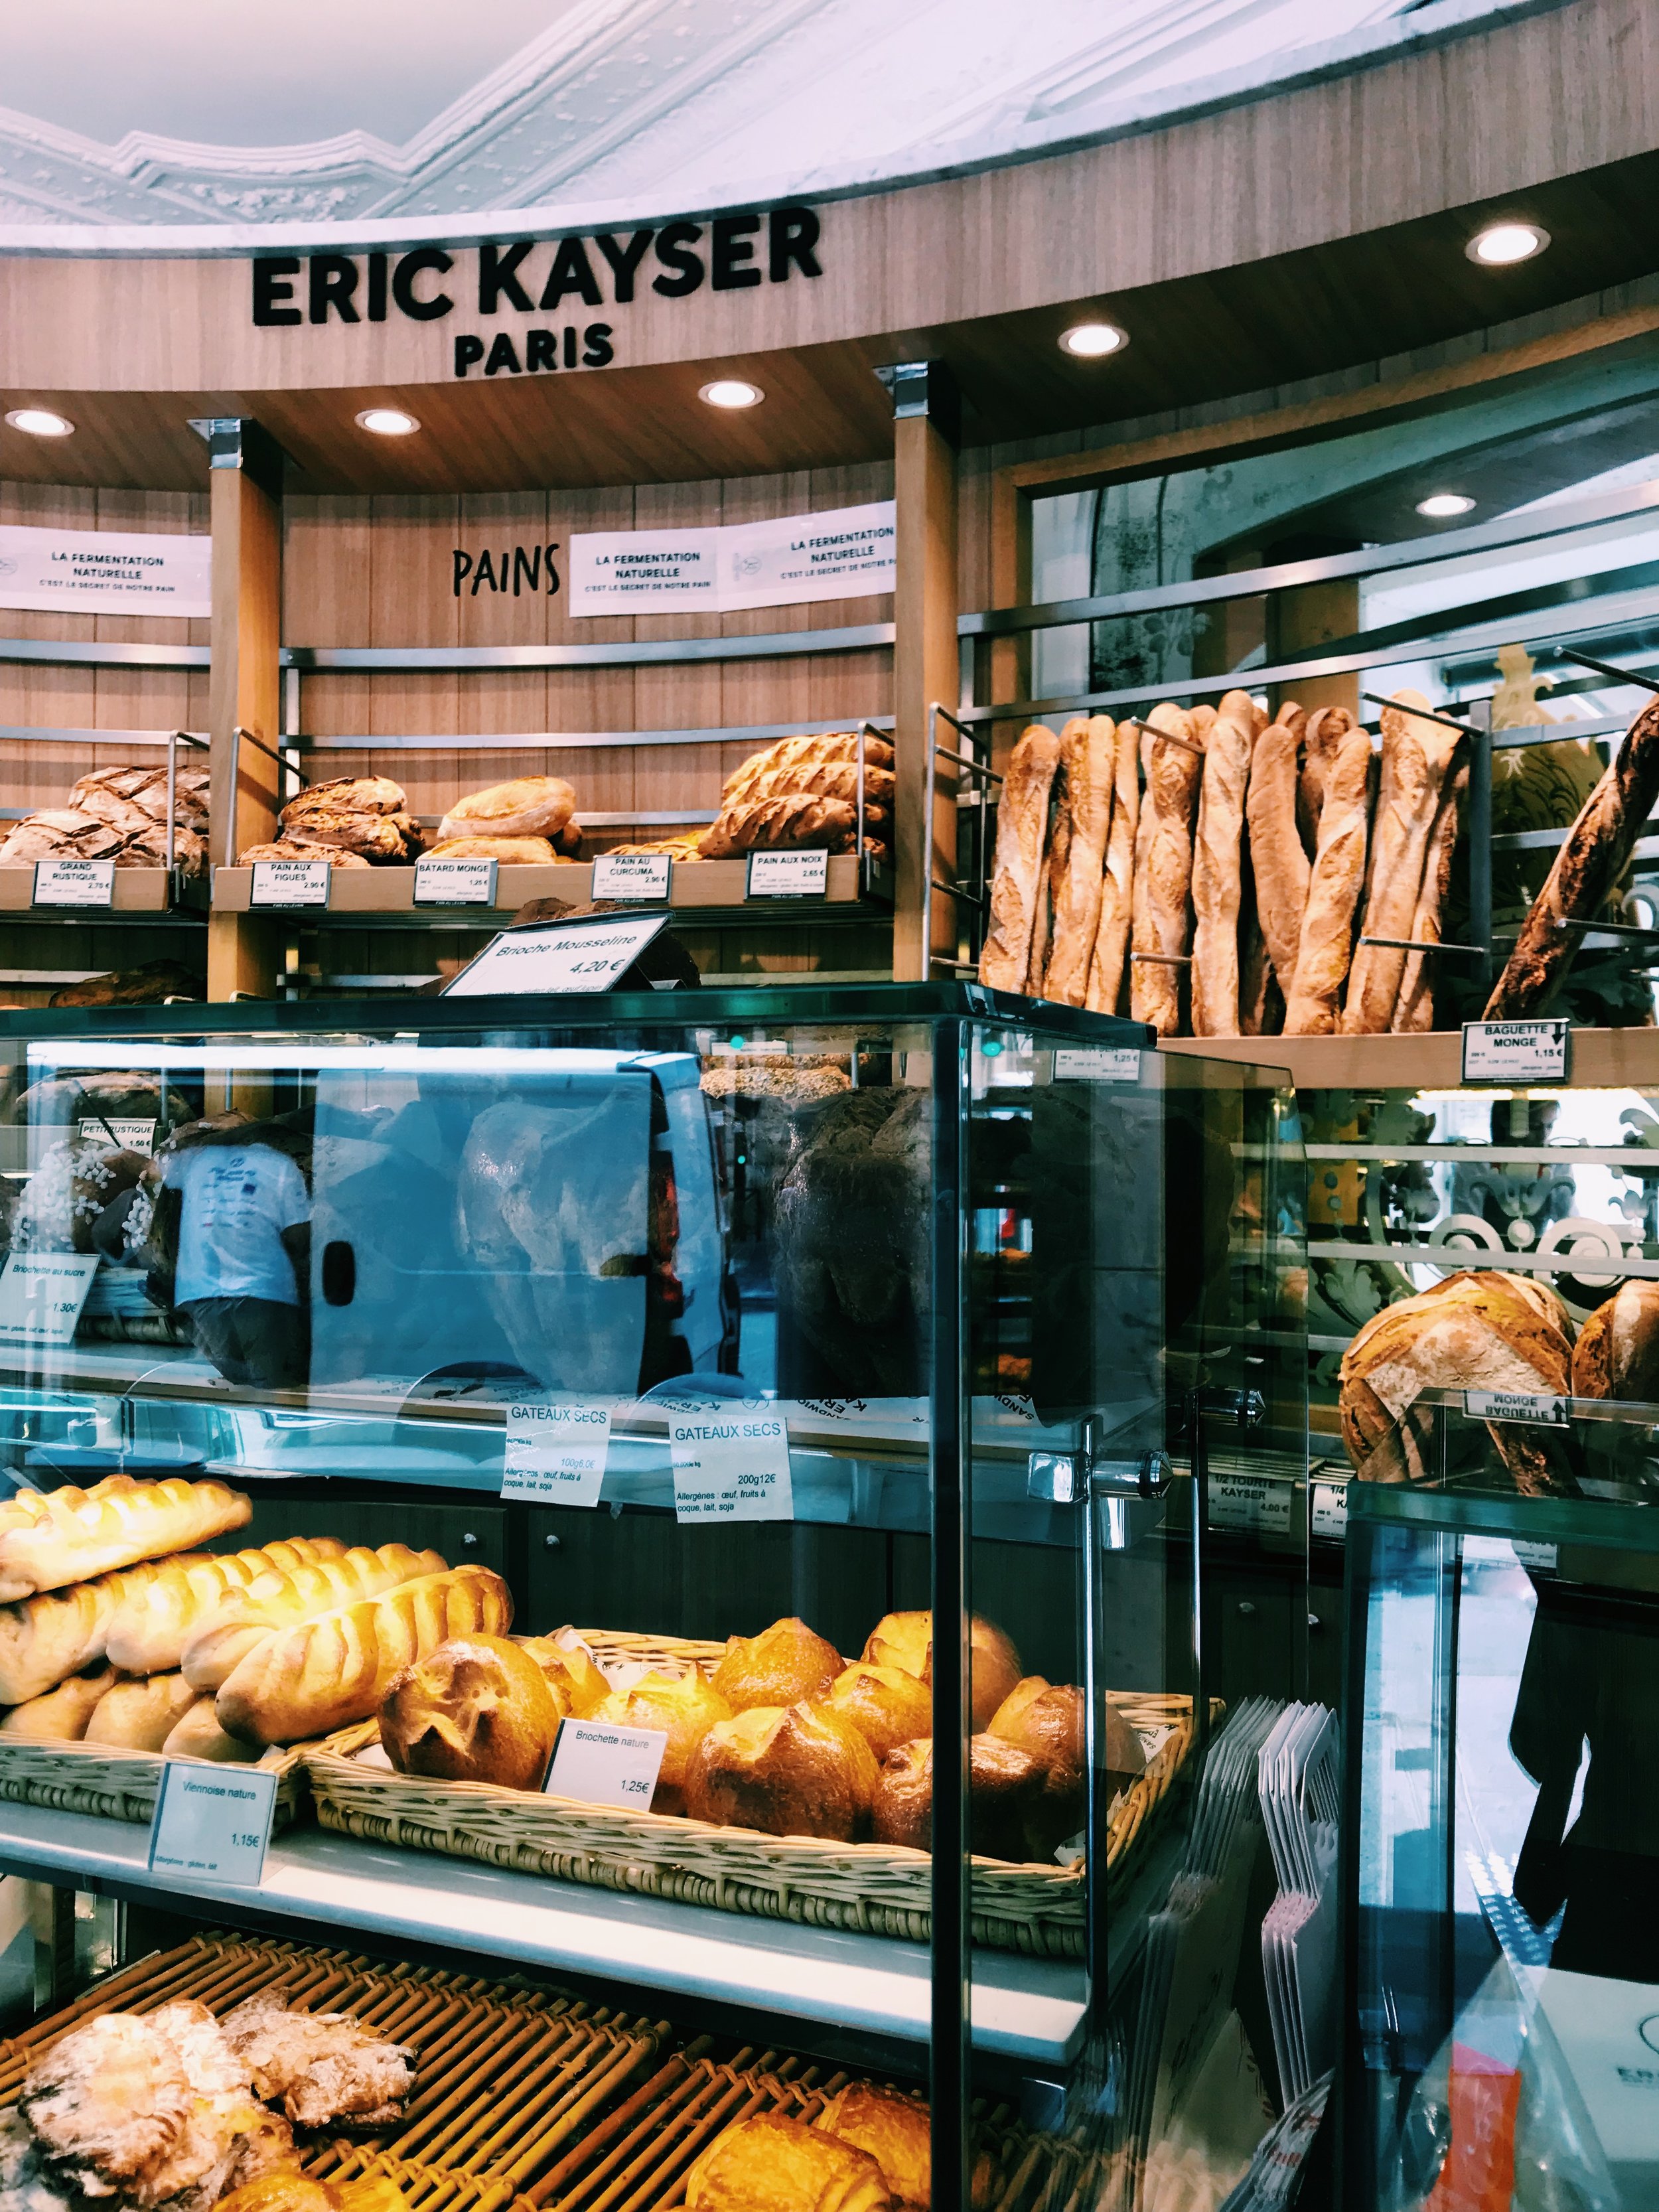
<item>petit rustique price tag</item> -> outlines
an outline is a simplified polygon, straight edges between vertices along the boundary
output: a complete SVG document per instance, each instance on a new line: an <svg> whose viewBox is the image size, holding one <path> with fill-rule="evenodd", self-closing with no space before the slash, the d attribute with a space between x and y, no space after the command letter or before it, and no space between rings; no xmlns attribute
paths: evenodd
<svg viewBox="0 0 1659 2212"><path fill-rule="evenodd" d="M257 1886L260 1881L273 1816L278 1777L269 1769L170 1759L164 1765L150 1831L149 1864L151 1873L175 1874L237 1886Z"/></svg>

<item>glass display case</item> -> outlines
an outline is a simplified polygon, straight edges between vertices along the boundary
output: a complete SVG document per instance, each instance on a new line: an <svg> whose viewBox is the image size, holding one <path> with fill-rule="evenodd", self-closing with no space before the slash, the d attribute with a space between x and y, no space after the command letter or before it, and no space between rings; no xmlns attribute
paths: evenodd
<svg viewBox="0 0 1659 2212"><path fill-rule="evenodd" d="M1659 2187L1659 1825L1649 1756L1659 1640L1659 1407L1626 1401L1425 1392L1363 1465L1349 1489L1347 1746L1343 1893L1348 1901L1342 2203L1361 2206L1649 2206Z"/></svg>
<svg viewBox="0 0 1659 2212"><path fill-rule="evenodd" d="M206 1540L216 1552L295 1539L437 1553L502 1591L561 1699L557 1759L595 1713L653 1767L575 1786L540 1786L552 1737L510 1784L494 1753L434 1750L372 1672L236 1692L185 1643L191 1727L213 1723L303 1766L315 1817L299 1816L271 1842L257 1908L268 1917L371 1931L381 1942L459 1945L600 1987L651 1991L666 2036L741 2042L740 2027L927 2091L935 2201L1017 2207L1219 2202L1316 2068L1268 1986L1262 1926L1275 1855L1263 1826L1257 1757L1298 1705L1233 1693L1203 1630L1210 1463L1243 1480L1299 1455L1305 1419L1304 1261L1297 1123L1275 1078L1261 1070L1147 1050L1138 1025L999 997L973 985L12 1014L0 1021L6 1255L0 1277L0 1450L12 1486L44 1491L182 1480L250 1501L240 1522ZM63 1778L9 1780L0 1723L0 1860L143 1886L142 1836L81 1819ZM464 1624L505 1634L504 1601Z"/></svg>

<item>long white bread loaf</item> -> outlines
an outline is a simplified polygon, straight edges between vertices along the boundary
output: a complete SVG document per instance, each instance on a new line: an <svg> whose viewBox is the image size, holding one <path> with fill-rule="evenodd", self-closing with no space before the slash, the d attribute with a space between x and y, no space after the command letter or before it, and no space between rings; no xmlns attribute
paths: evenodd
<svg viewBox="0 0 1659 2212"><path fill-rule="evenodd" d="M100 1701L88 1719L82 1741L131 1750L160 1753L177 1724L197 1700L181 1674L175 1673L117 1681Z"/></svg>
<svg viewBox="0 0 1659 2212"><path fill-rule="evenodd" d="M70 1487L46 1494L46 1513L24 1526L0 1529L0 1604L100 1576L114 1569L181 1551L245 1524L252 1513L249 1498L216 1480L168 1480L101 1484L92 1492Z"/></svg>
<svg viewBox="0 0 1659 2212"><path fill-rule="evenodd" d="M1214 720L1213 710L1183 711L1172 704L1160 703L1146 720L1159 734L1148 739L1145 753L1146 777L1136 836L1132 894L1131 1012L1134 1018L1151 1024L1161 1036L1176 1034L1180 1020L1180 964L1190 949L1189 896L1193 866L1193 816L1202 778L1205 733Z"/></svg>
<svg viewBox="0 0 1659 2212"><path fill-rule="evenodd" d="M1237 690L1224 696L1207 738L1193 860L1192 896L1195 921L1191 973L1191 1018L1194 1034L1201 1037L1239 1035L1239 923L1242 894L1241 839L1255 730L1254 705L1248 694Z"/></svg>
<svg viewBox="0 0 1659 2212"><path fill-rule="evenodd" d="M1397 945L1364 943L1364 938L1405 939L1410 936L1423 881L1427 850L1445 776L1459 740L1457 731L1407 711L1429 707L1427 700L1417 691L1403 690L1381 712L1382 777L1371 838L1361 942L1355 949L1340 1027L1343 1034L1378 1034L1389 1030L1407 955Z"/></svg>
<svg viewBox="0 0 1659 2212"><path fill-rule="evenodd" d="M374 1597L404 1582L443 1571L447 1564L434 1550L415 1551L395 1541L379 1547L351 1547L337 1559L315 1561L259 1576L244 1590L229 1594L186 1639L181 1665L186 1679L199 1693L216 1693L242 1659L272 1633L362 1599Z"/></svg>
<svg viewBox="0 0 1659 2212"><path fill-rule="evenodd" d="M182 1566L202 1564L209 1555L193 1553L175 1559L147 1563L0 1607L0 1705L13 1706L33 1699L106 1655L109 1632L124 1606L158 1577Z"/></svg>
<svg viewBox="0 0 1659 2212"><path fill-rule="evenodd" d="M73 1675L50 1691L9 1710L0 1718L0 1736L14 1736L33 1741L75 1741L82 1740L92 1714L108 1691L122 1679L114 1668L106 1666L93 1674Z"/></svg>
<svg viewBox="0 0 1659 2212"><path fill-rule="evenodd" d="M1060 757L1060 740L1042 725L1033 725L1022 734L1011 756L999 802L997 836L992 872L989 929L980 957L979 981L985 985L1012 993L1025 992L1043 875L1050 794Z"/></svg>
<svg viewBox="0 0 1659 2212"><path fill-rule="evenodd" d="M405 1582L381 1595L348 1605L270 1636L238 1665L216 1694L216 1715L227 1734L264 1745L316 1737L376 1713L398 1673L454 1636L505 1635L512 1622L512 1601L505 1582L490 1569L469 1565Z"/></svg>
<svg viewBox="0 0 1659 2212"><path fill-rule="evenodd" d="M1069 723L1062 735L1062 767L1068 835L1053 903L1052 937L1043 990L1046 999L1075 1006L1085 1005L1103 899L1107 845L1114 816L1116 760L1116 729L1108 716L1098 715Z"/></svg>
<svg viewBox="0 0 1659 2212"><path fill-rule="evenodd" d="M178 1670L189 1638L231 1593L246 1589L263 1574L289 1571L295 1566L343 1558L348 1547L340 1540L295 1538L221 1555L161 1563L149 1577L125 1589L109 1628L105 1649L112 1663L130 1674L145 1675Z"/></svg>
<svg viewBox="0 0 1659 2212"><path fill-rule="evenodd" d="M1085 1003L1091 1010L1115 1014L1121 1000L1133 908L1134 864L1140 811L1139 731L1127 721L1115 729L1114 743L1114 804L1103 869L1102 896Z"/></svg>
<svg viewBox="0 0 1659 2212"><path fill-rule="evenodd" d="M261 1754L259 1747L228 1735L218 1723L215 1699L208 1696L198 1696L174 1725L161 1747L164 1756L197 1759L222 1763L258 1763Z"/></svg>
<svg viewBox="0 0 1659 2212"><path fill-rule="evenodd" d="M1461 805L1468 783L1468 769L1459 769L1443 793L1430 840L1423 880L1411 935L1420 945L1441 942L1443 915L1457 838ZM1432 957L1419 951L1408 953L1391 1025L1396 1032L1431 1030L1434 1024L1434 992L1438 978Z"/></svg>
<svg viewBox="0 0 1659 2212"><path fill-rule="evenodd" d="M1246 805L1256 914L1273 972L1287 999L1293 981L1312 867L1297 829L1297 739L1294 729L1277 720L1261 734L1252 756Z"/></svg>
<svg viewBox="0 0 1659 2212"><path fill-rule="evenodd" d="M1317 854L1312 870L1293 984L1287 995L1285 1035L1325 1035L1335 1032L1342 986L1348 973L1353 942L1353 920L1365 875L1370 823L1373 756L1369 732L1356 727L1345 737L1324 782Z"/></svg>

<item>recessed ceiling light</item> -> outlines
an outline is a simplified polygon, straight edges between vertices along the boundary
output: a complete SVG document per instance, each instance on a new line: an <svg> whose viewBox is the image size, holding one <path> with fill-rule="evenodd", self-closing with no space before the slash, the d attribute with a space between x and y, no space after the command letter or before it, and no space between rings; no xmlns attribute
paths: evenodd
<svg viewBox="0 0 1659 2212"><path fill-rule="evenodd" d="M763 390L756 384L742 379L726 378L714 380L700 388L699 397L704 403L716 408L730 410L746 409L760 404L765 397Z"/></svg>
<svg viewBox="0 0 1659 2212"><path fill-rule="evenodd" d="M1060 336L1059 343L1062 349L1076 357L1085 359L1103 358L1121 350L1128 342L1127 333L1120 326L1103 321L1084 323L1069 327Z"/></svg>
<svg viewBox="0 0 1659 2212"><path fill-rule="evenodd" d="M1452 492L1443 492L1431 495L1417 503L1416 513L1429 519L1445 519L1464 515L1473 511L1477 502L1472 496Z"/></svg>
<svg viewBox="0 0 1659 2212"><path fill-rule="evenodd" d="M401 437L414 434L421 428L419 419L405 410L389 407L372 407L359 412L355 418L358 425L374 434L390 437Z"/></svg>
<svg viewBox="0 0 1659 2212"><path fill-rule="evenodd" d="M3 419L10 427L31 435L43 437L62 437L72 434L75 424L64 416L46 409L26 407L9 411Z"/></svg>
<svg viewBox="0 0 1659 2212"><path fill-rule="evenodd" d="M1540 226L1528 222L1507 221L1488 226L1475 235L1465 249L1468 258L1482 264L1495 267L1512 265L1531 258L1547 248L1551 242L1549 234Z"/></svg>

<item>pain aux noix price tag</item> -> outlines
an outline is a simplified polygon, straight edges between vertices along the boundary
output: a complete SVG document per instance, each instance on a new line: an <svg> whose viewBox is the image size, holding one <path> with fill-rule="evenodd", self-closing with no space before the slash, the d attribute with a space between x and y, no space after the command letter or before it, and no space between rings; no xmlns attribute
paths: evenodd
<svg viewBox="0 0 1659 2212"><path fill-rule="evenodd" d="M1056 1048L1054 1054L1053 1074L1054 1080L1080 1080L1098 1083L1138 1083L1140 1073L1140 1053L1139 1048Z"/></svg>
<svg viewBox="0 0 1659 2212"><path fill-rule="evenodd" d="M671 896L672 856L666 854L630 854L610 853L599 854L593 862L592 895L595 900L605 898L665 902Z"/></svg>
<svg viewBox="0 0 1659 2212"><path fill-rule="evenodd" d="M599 1504L613 1412L611 1401L550 1396L527 1397L507 1406L502 1497L594 1508Z"/></svg>
<svg viewBox="0 0 1659 2212"><path fill-rule="evenodd" d="M311 908L328 907L330 895L331 864L322 860L257 860L252 865L249 901L252 908Z"/></svg>
<svg viewBox="0 0 1659 2212"><path fill-rule="evenodd" d="M32 902L34 907L111 908L113 904L115 861L48 858L35 862Z"/></svg>
<svg viewBox="0 0 1659 2212"><path fill-rule="evenodd" d="M561 1724L544 1787L544 1794L624 1809L649 1810L668 1739L666 1731L566 1718Z"/></svg>
<svg viewBox="0 0 1659 2212"><path fill-rule="evenodd" d="M745 899L822 897L827 895L829 855L827 850L807 851L752 851L748 854L745 889Z"/></svg>
<svg viewBox="0 0 1659 2212"><path fill-rule="evenodd" d="M498 862L494 859L456 859L423 855L416 860L412 898L415 906L443 907L493 906L496 903Z"/></svg>
<svg viewBox="0 0 1659 2212"><path fill-rule="evenodd" d="M1565 1428L1570 1426L1570 1405L1567 1397L1556 1395L1475 1391L1464 1392L1465 1413L1468 1418Z"/></svg>
<svg viewBox="0 0 1659 2212"><path fill-rule="evenodd" d="M680 1522L790 1520L794 1516L786 1417L773 1402L727 1400L706 1407L667 1406L676 1518Z"/></svg>
<svg viewBox="0 0 1659 2212"><path fill-rule="evenodd" d="M165 1763L150 1831L149 1864L151 1873L175 1873L240 1886L258 1885L271 1826L278 1777L269 1770L170 1759Z"/></svg>
<svg viewBox="0 0 1659 2212"><path fill-rule="evenodd" d="M9 1254L0 1271L0 1337L40 1344L64 1346L70 1344L100 1263L99 1256L63 1253Z"/></svg>
<svg viewBox="0 0 1659 2212"><path fill-rule="evenodd" d="M1466 1082L1522 1082L1565 1080L1567 1073L1570 1023L1565 1018L1530 1021L1470 1022L1462 1026L1462 1079Z"/></svg>
<svg viewBox="0 0 1659 2212"><path fill-rule="evenodd" d="M504 932L453 980L444 994L447 996L576 993L597 994L611 988L667 922L665 914L621 915Z"/></svg>

